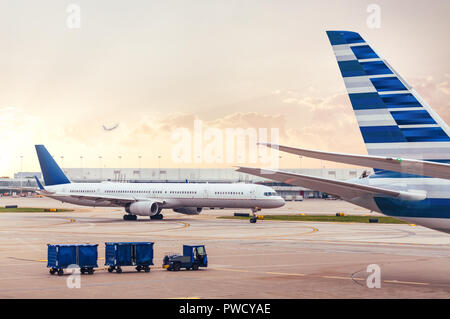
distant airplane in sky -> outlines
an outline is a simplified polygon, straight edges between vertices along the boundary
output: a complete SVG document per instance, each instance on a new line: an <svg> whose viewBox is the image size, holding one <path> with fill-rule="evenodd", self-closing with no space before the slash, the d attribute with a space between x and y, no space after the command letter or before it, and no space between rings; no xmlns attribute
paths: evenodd
<svg viewBox="0 0 450 319"><path fill-rule="evenodd" d="M109 127L109 128L104 125L102 125L103 129L106 131L111 131L117 128L118 128L119 124L120 123L117 123L111 127Z"/></svg>
<svg viewBox="0 0 450 319"><path fill-rule="evenodd" d="M240 167L238 171L255 175L332 194L356 205L416 224L450 234L450 131L447 125L403 78L382 58L372 49L358 33L346 31L326 31L332 46L369 155L357 155L323 152L270 144L264 144L292 154L325 160L374 168L374 174L364 178L342 181L278 171L265 172L256 168Z"/></svg>

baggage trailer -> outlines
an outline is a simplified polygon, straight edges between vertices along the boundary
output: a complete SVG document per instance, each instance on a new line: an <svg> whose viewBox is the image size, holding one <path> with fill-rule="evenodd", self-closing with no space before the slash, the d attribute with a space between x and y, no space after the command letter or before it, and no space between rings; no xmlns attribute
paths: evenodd
<svg viewBox="0 0 450 319"><path fill-rule="evenodd" d="M52 275L56 273L60 276L64 274L64 269L75 266L80 268L82 274L86 273L90 274L94 274L94 268L98 268L97 261L98 255L97 248L98 244L48 244L48 258L47 267Z"/></svg>
<svg viewBox="0 0 450 319"><path fill-rule="evenodd" d="M201 267L207 267L208 261L206 251L204 245L183 245L183 255L172 254L170 255L166 255L163 260L163 267L170 271L173 270L178 272L181 268L185 268L187 270L197 270Z"/></svg>
<svg viewBox="0 0 450 319"><path fill-rule="evenodd" d="M146 272L150 272L150 265L153 265L153 242L109 242L105 244L105 266L108 266L108 272L113 272L114 270L118 273L122 273L122 266L136 266L136 269L139 273L142 269Z"/></svg>

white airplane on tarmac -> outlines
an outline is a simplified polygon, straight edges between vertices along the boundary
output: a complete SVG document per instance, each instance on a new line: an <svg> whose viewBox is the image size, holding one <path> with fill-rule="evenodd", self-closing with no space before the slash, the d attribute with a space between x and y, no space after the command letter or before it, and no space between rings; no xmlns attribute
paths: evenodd
<svg viewBox="0 0 450 319"><path fill-rule="evenodd" d="M39 194L61 201L84 206L101 207L124 207L127 214L123 216L123 220L136 220L138 216L148 216L152 219L163 219L162 209L171 209L180 214L195 215L200 213L204 207L213 208L251 209L252 213L251 223L256 222L256 212L262 209L282 207L285 202L272 188L263 185L234 183L222 184L216 183L126 183L112 182L90 183L71 183L64 173L47 150L44 145L35 145L44 181L45 186L35 177L40 189Z"/></svg>

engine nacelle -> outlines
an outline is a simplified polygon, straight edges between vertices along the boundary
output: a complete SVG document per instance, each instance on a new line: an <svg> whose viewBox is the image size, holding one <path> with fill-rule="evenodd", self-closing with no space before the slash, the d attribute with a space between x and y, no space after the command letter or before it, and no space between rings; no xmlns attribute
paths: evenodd
<svg viewBox="0 0 450 319"><path fill-rule="evenodd" d="M174 209L172 210L178 213L190 215L196 215L200 214L203 208L201 207L186 207L182 208Z"/></svg>
<svg viewBox="0 0 450 319"><path fill-rule="evenodd" d="M138 201L140 202L135 202L130 204L125 207L125 211L129 213L134 215L147 216L152 216L158 213L159 209L159 206L157 202L149 201Z"/></svg>

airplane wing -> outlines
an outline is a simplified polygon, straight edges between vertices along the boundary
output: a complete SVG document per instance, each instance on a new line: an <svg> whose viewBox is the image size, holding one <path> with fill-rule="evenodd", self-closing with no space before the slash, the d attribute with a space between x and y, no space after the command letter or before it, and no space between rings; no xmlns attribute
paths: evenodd
<svg viewBox="0 0 450 319"><path fill-rule="evenodd" d="M304 187L340 197L347 200L354 198L370 195L385 197L392 197L405 200L422 200L426 198L426 193L418 193L392 190L366 185L357 184L349 182L340 181L310 176L285 172L246 167L239 167L237 171L270 179L285 183Z"/></svg>
<svg viewBox="0 0 450 319"><path fill-rule="evenodd" d="M84 199L89 200L97 202L104 202L106 201L116 205L123 206L129 203L140 201L153 201L159 204L164 204L167 200L159 199L151 199L144 197L131 197L133 196L125 197L118 197L107 195L99 195L79 194L79 195L71 193L62 193L58 192L56 196L73 197L71 198ZM50 192L42 192L42 195L54 195Z"/></svg>
<svg viewBox="0 0 450 319"><path fill-rule="evenodd" d="M432 177L446 179L450 179L450 164L426 161L378 156L358 155L326 152L290 147L267 143L258 143L260 144L289 153L324 160L342 163L381 169L398 172Z"/></svg>

